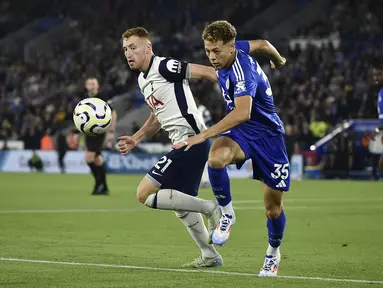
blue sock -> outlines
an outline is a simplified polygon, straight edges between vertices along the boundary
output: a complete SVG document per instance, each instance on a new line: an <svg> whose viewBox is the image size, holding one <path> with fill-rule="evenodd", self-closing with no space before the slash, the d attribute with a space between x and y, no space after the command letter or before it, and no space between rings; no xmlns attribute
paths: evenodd
<svg viewBox="0 0 383 288"><path fill-rule="evenodd" d="M268 234L269 238L269 243L272 247L276 248L280 246L282 241L284 231L286 224L286 217L284 212L282 209L282 211L278 218L276 219L272 219L268 218L267 221Z"/></svg>
<svg viewBox="0 0 383 288"><path fill-rule="evenodd" d="M224 206L228 205L231 201L232 200L231 196L230 187L230 180L227 171L226 167L222 168L211 168L209 165L208 169L209 177L214 195L217 199L220 206Z"/></svg>

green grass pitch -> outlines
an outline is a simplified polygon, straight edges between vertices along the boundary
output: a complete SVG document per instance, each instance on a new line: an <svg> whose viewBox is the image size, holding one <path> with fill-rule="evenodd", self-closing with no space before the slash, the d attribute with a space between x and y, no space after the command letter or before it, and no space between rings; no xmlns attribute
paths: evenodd
<svg viewBox="0 0 383 288"><path fill-rule="evenodd" d="M347 287L383 287L383 251L381 247L383 236L383 184L370 182L332 181L309 181L293 182L284 202L287 219L285 236L281 250L282 260L279 272L280 276L294 276L290 278L263 279L243 273L256 274L262 265L267 242L266 220L264 214L260 182L250 180L232 180L232 193L238 221L233 227L230 240L222 247L217 248L223 257L226 264L222 268L208 271L217 273L189 273L178 269L185 263L197 257L199 252L183 225L171 211L157 211L144 207L135 198L136 188L143 175L108 175L111 196L89 196L94 180L88 175L4 174L0 174L0 287L215 287ZM329 278L377 281L373 283L362 282L330 281L323 278ZM7 258L50 261L46 263L11 261ZM213 199L212 191L203 189L199 197ZM243 274L224 274L219 271L238 272ZM91 263L112 265L90 266ZM146 271L143 267L160 268ZM318 278L298 278L298 276Z"/></svg>

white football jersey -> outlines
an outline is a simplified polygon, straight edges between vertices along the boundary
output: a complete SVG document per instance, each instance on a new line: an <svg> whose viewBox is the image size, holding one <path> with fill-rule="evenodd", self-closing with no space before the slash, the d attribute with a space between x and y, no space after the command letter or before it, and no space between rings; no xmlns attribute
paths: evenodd
<svg viewBox="0 0 383 288"><path fill-rule="evenodd" d="M169 137L172 143L178 143L186 139L191 136L195 135L206 129L206 127L198 110L190 88L187 74L188 64L171 58L152 56L148 70L144 73L140 73L138 80L138 84L148 106L155 114L163 129L169 133Z"/></svg>

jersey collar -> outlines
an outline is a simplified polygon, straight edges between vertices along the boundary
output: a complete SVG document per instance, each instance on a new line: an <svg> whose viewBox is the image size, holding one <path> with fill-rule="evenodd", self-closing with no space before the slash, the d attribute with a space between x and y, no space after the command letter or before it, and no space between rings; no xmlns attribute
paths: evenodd
<svg viewBox="0 0 383 288"><path fill-rule="evenodd" d="M146 70L143 76L145 79L146 79L153 63L153 61L155 57L154 53L151 57L148 69Z"/></svg>

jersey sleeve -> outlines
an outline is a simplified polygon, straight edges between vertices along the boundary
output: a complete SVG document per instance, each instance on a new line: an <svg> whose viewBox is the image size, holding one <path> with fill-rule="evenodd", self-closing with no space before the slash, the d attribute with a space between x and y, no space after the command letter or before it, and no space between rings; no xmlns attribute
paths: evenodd
<svg viewBox="0 0 383 288"><path fill-rule="evenodd" d="M239 40L235 41L235 43L236 49L241 50L242 50L246 53L249 54L250 52L250 45L249 41L245 40Z"/></svg>
<svg viewBox="0 0 383 288"><path fill-rule="evenodd" d="M379 121L382 126L383 122L383 90L382 88L379 92L378 97L378 113Z"/></svg>
<svg viewBox="0 0 383 288"><path fill-rule="evenodd" d="M166 58L160 62L159 67L159 72L167 81L172 82L179 82L185 79L186 79L190 78L188 74L190 74L189 67L189 63L171 58Z"/></svg>
<svg viewBox="0 0 383 288"><path fill-rule="evenodd" d="M255 77L251 68L250 60L245 59L241 61L237 58L233 65L232 74L232 81L234 84L234 98L242 96L254 96L256 92L257 87L257 83Z"/></svg>

